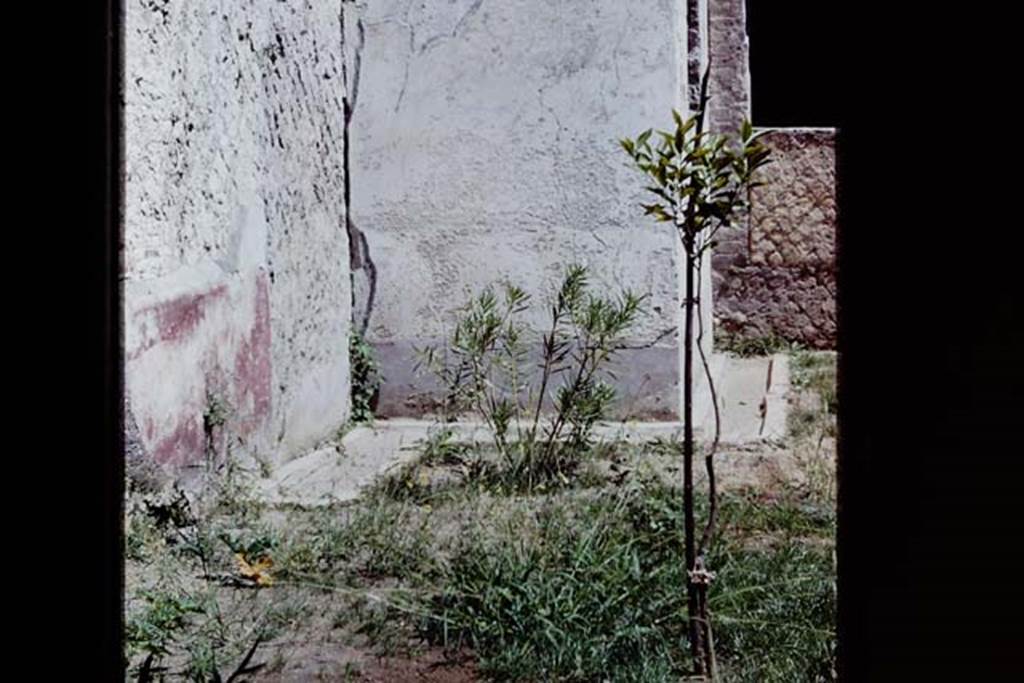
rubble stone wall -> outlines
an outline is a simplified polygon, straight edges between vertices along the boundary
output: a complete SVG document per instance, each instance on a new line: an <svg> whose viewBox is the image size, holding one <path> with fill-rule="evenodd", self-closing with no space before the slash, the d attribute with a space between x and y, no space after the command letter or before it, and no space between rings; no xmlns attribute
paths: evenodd
<svg viewBox="0 0 1024 683"><path fill-rule="evenodd" d="M783 129L770 132L763 139L772 151L773 162L759 170L762 185L751 190L749 214L741 224L746 243L716 256L714 277L716 322L720 333L745 337L775 336L816 348L834 348L836 343L835 272L836 190L834 129Z"/></svg>

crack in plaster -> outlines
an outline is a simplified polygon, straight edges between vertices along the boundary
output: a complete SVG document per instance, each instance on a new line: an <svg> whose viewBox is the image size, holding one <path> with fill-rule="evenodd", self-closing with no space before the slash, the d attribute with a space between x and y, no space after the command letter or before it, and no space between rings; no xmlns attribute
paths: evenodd
<svg viewBox="0 0 1024 683"><path fill-rule="evenodd" d="M647 349L651 348L670 335L678 332L677 328L675 326L666 328L661 332L651 341L633 345L623 345L619 348L632 350L639 349Z"/></svg>
<svg viewBox="0 0 1024 683"><path fill-rule="evenodd" d="M474 16L478 12L484 1L485 0L476 0L460 18L450 33L445 33L434 36L427 40L419 49L419 54L422 54L435 45L443 41L456 38L459 33L466 22Z"/></svg>
<svg viewBox="0 0 1024 683"><path fill-rule="evenodd" d="M689 104L691 111L696 111L699 106L699 93L701 80L707 59L705 52L706 48L703 30L707 22L707 6L700 0L687 0L686 6L687 30L687 91ZM703 8L705 16L700 16Z"/></svg>
<svg viewBox="0 0 1024 683"><path fill-rule="evenodd" d="M343 162L344 176L345 223L349 246L352 311L353 323L357 325L358 334L364 334L368 326L376 298L377 284L377 268L372 258L366 236L355 224L352 218L351 159L350 128L357 102L362 62L362 52L365 46L365 26L361 16L356 16L357 39L353 51L352 75L349 74L345 7L346 3L356 6L354 0L341 0L339 13L342 55L342 75L345 91L343 100L344 116L343 138L344 142ZM365 277L368 290L365 301L360 300L357 278L360 274Z"/></svg>
<svg viewBox="0 0 1024 683"><path fill-rule="evenodd" d="M409 32L408 52L405 59L403 80L397 100L394 109L394 113L398 113L409 81L411 63L411 59L415 52L415 33L416 29L415 25L410 22L410 15L412 8L412 0L407 4L404 20L404 25L408 28Z"/></svg>

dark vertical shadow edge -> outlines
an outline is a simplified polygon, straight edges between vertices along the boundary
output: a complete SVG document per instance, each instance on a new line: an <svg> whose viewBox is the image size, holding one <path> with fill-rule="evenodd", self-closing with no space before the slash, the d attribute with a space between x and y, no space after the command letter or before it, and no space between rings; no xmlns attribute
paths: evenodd
<svg viewBox="0 0 1024 683"><path fill-rule="evenodd" d="M104 447L106 468L104 504L106 528L116 532L105 535L104 559L106 564L105 604L108 610L103 648L103 670L119 678L123 676L122 636L123 632L123 497L124 493L123 360L121 265L122 194L123 190L122 98L123 62L122 0L106 0L105 35L106 108L105 115L106 171L106 208L104 213L105 263L103 292L105 304L105 337L104 342L106 377L104 410L108 427Z"/></svg>
<svg viewBox="0 0 1024 683"><path fill-rule="evenodd" d="M8 443L6 464L14 471L7 471L7 498L18 500L4 531L24 538L3 538L10 572L9 592L22 609L14 621L14 660L30 680L121 680L122 584L121 519L123 480L121 429L120 305L118 256L122 172L120 86L121 61L120 0L61 4L58 14L51 5L37 3L38 16L11 21L27 44L13 53L20 59L14 75L32 74L21 83L8 83L9 100L24 118L8 130L8 141L28 148L7 175L22 185L9 194L8 236L27 237L31 245L7 248L5 270L25 270L7 293L7 371L25 375L16 391L10 391L5 404L24 413L7 416ZM32 28L49 25L45 44ZM25 312L10 309L25 302Z"/></svg>
<svg viewBox="0 0 1024 683"><path fill-rule="evenodd" d="M986 134L999 141L1005 116L987 113L978 93L1000 92L999 70L964 70L965 58L972 64L1003 64L1008 57L988 53L1006 44L979 32L987 45L967 44L972 31L959 15L888 6L881 15L861 3L843 3L835 38L843 58L836 73L840 101L837 142L838 225L837 234L837 305L839 322L838 663L841 681L1000 680L1019 667L1018 646L1010 641L1020 632L1011 595L1019 595L1020 561L1011 520L1019 519L1019 473L1009 471L1020 459L1021 356L1019 286L1019 251L1007 247L1017 207L1000 199L1018 196L1015 177L994 172L1009 146L974 142ZM951 82L963 86L964 97L950 97ZM961 167L993 170L976 174L960 171Z"/></svg>

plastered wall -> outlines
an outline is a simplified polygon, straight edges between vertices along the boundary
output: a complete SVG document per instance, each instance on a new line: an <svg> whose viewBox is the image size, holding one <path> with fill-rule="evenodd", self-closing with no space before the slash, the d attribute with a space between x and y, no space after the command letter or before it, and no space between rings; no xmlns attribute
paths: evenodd
<svg viewBox="0 0 1024 683"><path fill-rule="evenodd" d="M292 457L327 436L346 419L348 410L348 339L351 301L348 242L345 230L342 47L339 2L214 0L198 3L167 0L128 0L124 5L124 202L123 242L124 342L129 452L172 468L200 462L211 444L218 454L247 452L273 460ZM227 407L224 424L211 431L203 422L212 398Z"/></svg>
<svg viewBox="0 0 1024 683"><path fill-rule="evenodd" d="M431 380L415 373L415 347L437 342L452 326L451 312L490 281L509 279L540 299L570 261L587 263L604 293L626 286L649 296L647 310L618 366L619 416L675 419L679 412L681 250L670 226L646 219L639 208L645 184L615 141L650 127L671 127L671 108L687 111L686 9L684 0L427 0L378 0L356 3L360 16L349 28L360 85L351 124L352 222L365 249L356 278L356 308L387 377L378 408L385 415L410 415L423 411Z"/></svg>

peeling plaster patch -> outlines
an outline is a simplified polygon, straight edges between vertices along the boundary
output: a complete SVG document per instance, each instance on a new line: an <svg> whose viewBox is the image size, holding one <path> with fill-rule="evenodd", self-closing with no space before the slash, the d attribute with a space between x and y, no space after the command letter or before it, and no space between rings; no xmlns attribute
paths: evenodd
<svg viewBox="0 0 1024 683"><path fill-rule="evenodd" d="M268 284L266 276L260 272L256 282L254 322L250 334L240 345L236 356L234 368L234 401L243 417L238 425L243 434L248 434L269 416L271 407L271 335Z"/></svg>
<svg viewBox="0 0 1024 683"><path fill-rule="evenodd" d="M352 302L353 323L357 332L362 336L368 329L376 298L377 288L377 268L371 256L369 245L365 234L355 226L354 221L349 220L350 264L352 280L353 304Z"/></svg>
<svg viewBox="0 0 1024 683"><path fill-rule="evenodd" d="M143 444L141 434L132 410L130 400L125 395L124 404L125 444L125 459L128 464L142 461L146 459L146 455L145 448Z"/></svg>
<svg viewBox="0 0 1024 683"><path fill-rule="evenodd" d="M141 299L140 310L126 317L135 340L151 331L130 355L126 368L126 391L134 413L142 416L143 432L140 444L158 461L173 466L192 463L194 456L184 451L195 446L187 424L196 419L201 426L207 398L212 395L224 400L228 408L228 427L238 436L256 435L269 412L271 361L267 275L259 271L244 276L221 274L222 283L177 295L157 304L146 304L142 288L152 297L164 290L173 292L204 277L197 269L185 269L160 281L126 288L126 301L129 306ZM222 453L227 434L215 435L214 443Z"/></svg>
<svg viewBox="0 0 1024 683"><path fill-rule="evenodd" d="M133 313L129 322L132 328L133 338L141 339L128 354L128 361L134 361L158 344L165 343L179 343L188 339L206 318L209 307L215 303L225 298L227 291L226 285L221 284L204 291L183 294L158 303L142 307Z"/></svg>
<svg viewBox="0 0 1024 683"><path fill-rule="evenodd" d="M171 434L161 439L152 449L153 458L159 465L182 466L192 465L200 461L204 455L205 441L201 419L196 417L185 417L175 428Z"/></svg>
<svg viewBox="0 0 1024 683"><path fill-rule="evenodd" d="M156 318L160 342L175 342L180 341L188 337L205 317L207 307L210 302L224 297L226 290L226 285L221 285L208 292L179 298L159 305L155 307Z"/></svg>

